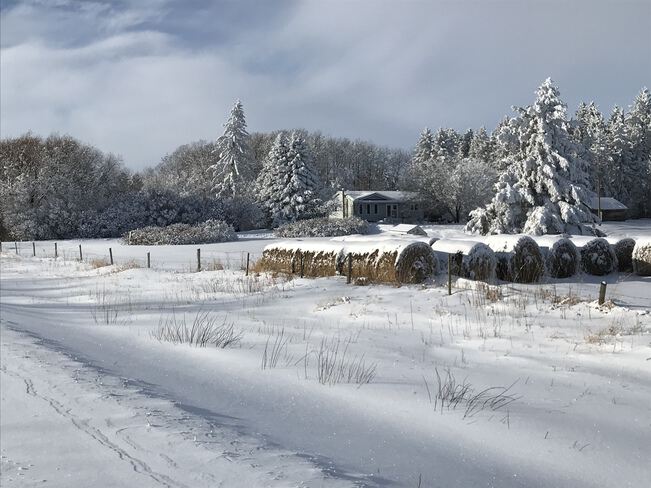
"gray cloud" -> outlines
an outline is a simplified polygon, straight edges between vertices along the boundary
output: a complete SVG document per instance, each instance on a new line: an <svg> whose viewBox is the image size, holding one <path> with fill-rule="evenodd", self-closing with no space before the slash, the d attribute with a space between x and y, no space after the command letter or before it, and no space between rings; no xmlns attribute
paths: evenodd
<svg viewBox="0 0 651 488"><path fill-rule="evenodd" d="M190 140L215 138L234 98L243 99L251 131L304 126L335 135L366 138L382 144L411 147L423 126L491 127L515 105L530 104L535 88L549 75L559 83L563 96L573 108L580 100L595 100L607 113L614 104L627 105L651 78L649 2L462 1L454 2L223 2L121 1L117 2L26 2L3 4L0 83L0 125L3 138L30 130L44 135L54 131L72 134L103 149L121 154L133 169L156 164L163 154Z"/></svg>

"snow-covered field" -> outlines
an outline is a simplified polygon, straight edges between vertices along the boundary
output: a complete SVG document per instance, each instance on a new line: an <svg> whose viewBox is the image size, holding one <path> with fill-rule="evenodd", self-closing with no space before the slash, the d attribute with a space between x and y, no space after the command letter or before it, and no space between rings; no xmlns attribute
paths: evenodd
<svg viewBox="0 0 651 488"><path fill-rule="evenodd" d="M444 286L350 286L340 277L307 280L257 275L246 277L240 268L247 251L255 259L272 239L269 234L251 234L237 242L200 246L156 247L124 246L115 240L59 241L59 260L52 259L53 242L36 242L37 257L33 259L31 243L23 243L17 256L11 243L3 243L1 270L1 486L265 486L546 487L649 486L651 474L651 278L622 274L608 275L608 305L599 309L595 302L599 279L585 275L533 285L489 286L458 279L451 297ZM185 321L189 328L196 319L238 339L226 348L196 347L159 340L161 333ZM610 235L651 235L650 220L603 225ZM86 260L108 258L108 247L113 248L116 266L99 267L74 261L81 241ZM431 236L462 237L460 226L428 226ZM205 268L227 268L196 273L196 247L201 247ZM147 251L152 257L152 269L143 268Z"/></svg>

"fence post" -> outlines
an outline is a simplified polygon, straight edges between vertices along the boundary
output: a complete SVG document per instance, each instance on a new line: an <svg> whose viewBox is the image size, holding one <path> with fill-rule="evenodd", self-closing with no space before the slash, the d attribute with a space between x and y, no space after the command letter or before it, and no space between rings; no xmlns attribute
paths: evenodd
<svg viewBox="0 0 651 488"><path fill-rule="evenodd" d="M605 299L607 284L605 281L602 281L600 285L598 303L599 305L603 305L605 301Z"/></svg>
<svg viewBox="0 0 651 488"><path fill-rule="evenodd" d="M201 271L201 253L200 248L197 248L197 270L198 272Z"/></svg>
<svg viewBox="0 0 651 488"><path fill-rule="evenodd" d="M452 272L451 268L452 262L452 255L448 253L448 295L452 295Z"/></svg>
<svg viewBox="0 0 651 488"><path fill-rule="evenodd" d="M55 259L58 258L58 246L56 242L54 244L54 255Z"/></svg>
<svg viewBox="0 0 651 488"><path fill-rule="evenodd" d="M33 257L36 257L35 243L33 240L32 244L33 250Z"/></svg>
<svg viewBox="0 0 651 488"><path fill-rule="evenodd" d="M147 255L147 268L150 268L151 266L150 253L148 250Z"/></svg>
<svg viewBox="0 0 651 488"><path fill-rule="evenodd" d="M247 252L246 265L246 269L245 276L248 276L249 274L249 268L250 258L250 254L251 253Z"/></svg>
<svg viewBox="0 0 651 488"><path fill-rule="evenodd" d="M109 248L110 264L113 265L114 263L113 257L112 248Z"/></svg>
<svg viewBox="0 0 651 488"><path fill-rule="evenodd" d="M300 257L300 277L303 278L304 276L304 257L303 252L301 252Z"/></svg>
<svg viewBox="0 0 651 488"><path fill-rule="evenodd" d="M15 240L14 245L15 243L15 250L16 254L19 254L17 243Z"/></svg>
<svg viewBox="0 0 651 488"><path fill-rule="evenodd" d="M352 280L352 254L348 254L348 267L347 280L347 284L350 284Z"/></svg>
<svg viewBox="0 0 651 488"><path fill-rule="evenodd" d="M83 261L82 246L83 245L79 244L79 251L80 261Z"/></svg>

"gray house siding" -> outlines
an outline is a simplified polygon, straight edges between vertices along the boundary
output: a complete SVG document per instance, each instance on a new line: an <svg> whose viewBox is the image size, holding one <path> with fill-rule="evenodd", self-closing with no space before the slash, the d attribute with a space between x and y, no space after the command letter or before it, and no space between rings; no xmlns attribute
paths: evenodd
<svg viewBox="0 0 651 488"><path fill-rule="evenodd" d="M423 218L422 205L418 202L415 194L406 192L388 191L384 192L380 191L375 192L371 191L364 192L358 191L340 192L334 197L337 201L337 209L331 216L336 217L344 217L355 216L371 222L383 221L393 223L415 223L422 222Z"/></svg>

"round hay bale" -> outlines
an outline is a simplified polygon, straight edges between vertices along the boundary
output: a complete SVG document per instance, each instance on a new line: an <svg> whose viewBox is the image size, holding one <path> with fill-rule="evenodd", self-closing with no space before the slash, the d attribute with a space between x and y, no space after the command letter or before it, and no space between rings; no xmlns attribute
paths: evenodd
<svg viewBox="0 0 651 488"><path fill-rule="evenodd" d="M426 242L413 242L402 249L398 254L395 264L396 274L397 280L401 283L421 283L438 272L438 262L431 247Z"/></svg>
<svg viewBox="0 0 651 488"><path fill-rule="evenodd" d="M613 244L612 240L608 239L616 255L618 263L618 270L621 272L633 272L633 253L636 243L634 239L630 238L617 239Z"/></svg>
<svg viewBox="0 0 651 488"><path fill-rule="evenodd" d="M496 275L501 280L522 283L531 283L539 281L544 274L544 260L539 246L531 237L523 235L494 235L487 238L486 243L495 253L497 258Z"/></svg>
<svg viewBox="0 0 651 488"><path fill-rule="evenodd" d="M634 272L641 276L651 276L651 238L637 239L632 255L632 263Z"/></svg>
<svg viewBox="0 0 651 488"><path fill-rule="evenodd" d="M347 275L350 259L352 278L364 277L372 282L399 283L421 283L437 272L437 263L435 255L427 242L400 240L391 241L385 240L374 242L355 242L346 245L338 260L337 269L340 274Z"/></svg>
<svg viewBox="0 0 651 488"><path fill-rule="evenodd" d="M581 267L586 273L598 276L609 274L617 269L617 257L614 251L608 242L603 238L595 238L583 246L580 251L581 255Z"/></svg>
<svg viewBox="0 0 651 488"><path fill-rule="evenodd" d="M449 239L443 239L433 243L432 248L438 257L442 269L447 270L448 256L452 256L452 268L451 273L465 278L475 280L489 280L495 275L496 262L495 253L486 245L480 242L463 240Z"/></svg>
<svg viewBox="0 0 651 488"><path fill-rule="evenodd" d="M576 246L569 238L560 238L547 249L546 256L546 267L550 276L556 278L565 278L573 276L579 271L580 255Z"/></svg>

